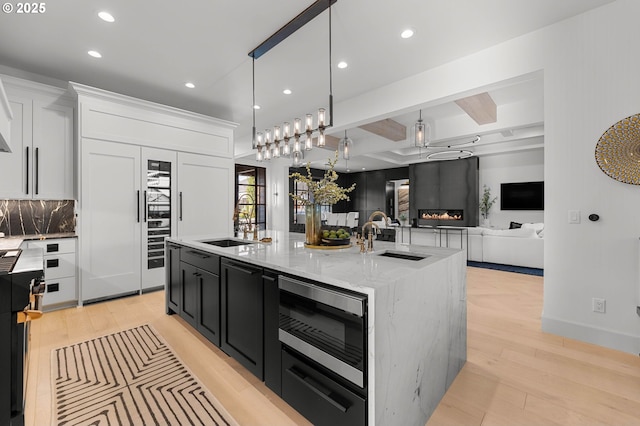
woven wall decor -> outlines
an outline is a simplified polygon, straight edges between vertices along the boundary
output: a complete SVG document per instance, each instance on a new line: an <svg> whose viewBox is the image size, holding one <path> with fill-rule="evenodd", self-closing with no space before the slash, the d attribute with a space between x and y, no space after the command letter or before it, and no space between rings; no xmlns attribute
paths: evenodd
<svg viewBox="0 0 640 426"><path fill-rule="evenodd" d="M636 114L619 121L610 127L600 138L597 143L595 153L596 162L603 172L615 180L629 184L640 185L640 114Z"/></svg>

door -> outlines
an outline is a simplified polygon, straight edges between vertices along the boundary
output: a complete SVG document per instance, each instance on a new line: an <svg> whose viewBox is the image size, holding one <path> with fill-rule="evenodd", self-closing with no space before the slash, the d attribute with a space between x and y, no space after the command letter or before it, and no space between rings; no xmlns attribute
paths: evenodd
<svg viewBox="0 0 640 426"><path fill-rule="evenodd" d="M192 326L197 329L198 321L198 307L199 285L199 275L202 272L197 268L185 262L180 263L182 286L182 293L181 295L182 303L180 311L180 316Z"/></svg>
<svg viewBox="0 0 640 426"><path fill-rule="evenodd" d="M80 265L82 289L81 300L86 301L136 292L140 291L141 267L141 255L140 244L142 215L141 206L140 163L140 147L90 139L82 139L81 194L79 201L79 208L81 212L80 253Z"/></svg>
<svg viewBox="0 0 640 426"><path fill-rule="evenodd" d="M232 235L233 229L232 221L233 199L233 163L228 159L185 153L178 153L178 218L177 235L181 237L211 235L227 236Z"/></svg>
<svg viewBox="0 0 640 426"><path fill-rule="evenodd" d="M73 107L35 100L33 104L33 138L32 171L31 177L33 198L44 199L75 199L73 181L74 176L73 125L74 111Z"/></svg>
<svg viewBox="0 0 640 426"><path fill-rule="evenodd" d="M29 179L32 163L31 164L32 151L31 147L32 139L32 104L31 99L11 95L9 103L13 113L13 118L11 122L11 136L10 145L12 152L0 154L0 198L11 199L22 199L31 197L31 183Z"/></svg>
<svg viewBox="0 0 640 426"><path fill-rule="evenodd" d="M165 280L165 238L175 234L175 216L174 211L175 199L176 152L168 150L156 149L143 147L141 168L142 172L142 199L144 203L142 218L142 279L141 286L142 290L164 286Z"/></svg>
<svg viewBox="0 0 640 426"><path fill-rule="evenodd" d="M220 279L218 275L199 269L198 268L199 276L199 304L198 331L210 341L219 347L221 343L220 332Z"/></svg>
<svg viewBox="0 0 640 426"><path fill-rule="evenodd" d="M263 379L263 301L262 268L222 258L221 266L221 349L234 358L261 380Z"/></svg>

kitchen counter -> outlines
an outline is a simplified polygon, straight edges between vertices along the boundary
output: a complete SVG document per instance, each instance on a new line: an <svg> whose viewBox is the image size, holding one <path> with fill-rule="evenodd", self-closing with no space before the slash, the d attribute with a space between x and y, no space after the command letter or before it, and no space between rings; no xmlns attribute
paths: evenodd
<svg viewBox="0 0 640 426"><path fill-rule="evenodd" d="M217 247L202 242L213 238L169 238L171 242L264 267L362 293L368 295L368 378L369 382L368 415L369 425L425 424L446 391L466 361L466 255L462 250L422 246L412 246L389 242L374 241L374 252L360 254L358 245L341 249L313 249L304 247L304 234L280 232L266 232L273 242L230 247ZM380 256L386 252L426 255L425 259L414 261Z"/></svg>

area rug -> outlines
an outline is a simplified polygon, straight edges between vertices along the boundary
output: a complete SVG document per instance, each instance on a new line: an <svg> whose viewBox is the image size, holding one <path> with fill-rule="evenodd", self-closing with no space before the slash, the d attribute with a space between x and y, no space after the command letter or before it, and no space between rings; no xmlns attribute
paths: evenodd
<svg viewBox="0 0 640 426"><path fill-rule="evenodd" d="M54 394L53 425L238 425L211 394L184 365L154 329L149 324L138 327L57 349L52 351L52 375Z"/></svg>
<svg viewBox="0 0 640 426"><path fill-rule="evenodd" d="M537 268L524 267L491 263L485 262L467 261L467 266L482 268L512 272L531 275L540 276L544 276L544 270Z"/></svg>

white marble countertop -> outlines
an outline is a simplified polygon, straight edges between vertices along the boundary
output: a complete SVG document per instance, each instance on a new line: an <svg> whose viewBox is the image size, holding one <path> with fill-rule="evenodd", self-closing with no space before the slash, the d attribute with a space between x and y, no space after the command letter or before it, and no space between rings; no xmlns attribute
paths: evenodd
<svg viewBox="0 0 640 426"><path fill-rule="evenodd" d="M283 232L269 232L265 233L272 238L272 243L266 243L243 240L254 244L231 247L218 247L201 242L222 238L210 237L168 238L170 241L226 257L246 261L253 264L312 279L339 287L367 293L378 288L386 287L392 282L396 282L403 277L411 275L459 252L461 250L423 246L409 246L404 244L374 240L374 252L360 253L360 247L354 243L351 247L339 249L316 249L304 247L304 234ZM424 260L415 261L379 256L386 251L405 253L414 253L428 255ZM242 238L231 238L237 240Z"/></svg>

